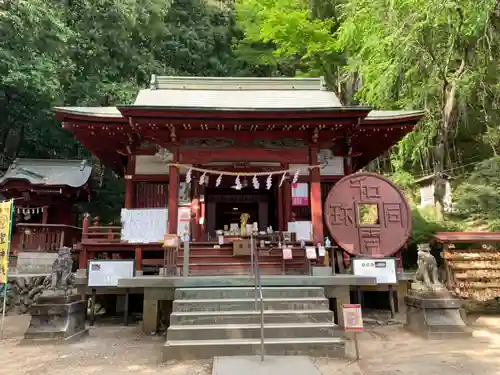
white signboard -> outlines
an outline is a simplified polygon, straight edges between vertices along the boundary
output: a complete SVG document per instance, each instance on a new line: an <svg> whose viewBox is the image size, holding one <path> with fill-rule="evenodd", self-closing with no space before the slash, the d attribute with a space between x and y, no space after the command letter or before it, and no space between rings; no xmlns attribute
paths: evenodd
<svg viewBox="0 0 500 375"><path fill-rule="evenodd" d="M88 267L88 286L92 288L97 287L118 287L118 279L130 278L134 277L134 260L90 260Z"/></svg>
<svg viewBox="0 0 500 375"><path fill-rule="evenodd" d="M164 237L168 230L167 224L168 220L168 209L162 208L155 208L153 209L122 209L121 214L122 227L121 234L122 240L131 243L158 243L163 241Z"/></svg>
<svg viewBox="0 0 500 375"><path fill-rule="evenodd" d="M375 277L378 284L397 284L396 260L397 259L393 258L369 259L357 258L353 258L353 274L357 276L370 277Z"/></svg>
<svg viewBox="0 0 500 375"><path fill-rule="evenodd" d="M361 305L359 304L342 304L342 311L344 323L344 331L356 331L361 332L364 330Z"/></svg>

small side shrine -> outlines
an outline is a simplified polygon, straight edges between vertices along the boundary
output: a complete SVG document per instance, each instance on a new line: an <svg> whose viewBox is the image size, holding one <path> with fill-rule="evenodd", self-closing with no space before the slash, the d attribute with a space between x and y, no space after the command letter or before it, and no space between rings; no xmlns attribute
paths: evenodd
<svg viewBox="0 0 500 375"><path fill-rule="evenodd" d="M71 246L80 241L81 237L81 230L77 225L78 220L77 213L74 209L74 204L79 201L85 201L90 199L89 179L91 175L92 167L86 160L25 159L20 158L13 161L3 176L0 176L0 194L5 199L14 199L15 211L14 228L12 237L11 254L15 256L19 251L29 251L52 252L63 246Z"/></svg>

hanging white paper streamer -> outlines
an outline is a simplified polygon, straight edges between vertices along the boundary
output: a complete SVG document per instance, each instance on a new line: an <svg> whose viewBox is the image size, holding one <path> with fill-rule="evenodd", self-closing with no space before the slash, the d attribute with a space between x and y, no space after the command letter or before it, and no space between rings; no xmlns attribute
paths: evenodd
<svg viewBox="0 0 500 375"><path fill-rule="evenodd" d="M272 175L270 174L266 180L266 189L269 190L271 189L272 183Z"/></svg>
<svg viewBox="0 0 500 375"><path fill-rule="evenodd" d="M220 174L218 178L216 180L216 187L219 187L221 183L222 179L222 174Z"/></svg>
<svg viewBox="0 0 500 375"><path fill-rule="evenodd" d="M252 181L253 186L255 189L259 189L260 185L260 184L256 175L254 175Z"/></svg>
<svg viewBox="0 0 500 375"><path fill-rule="evenodd" d="M281 187L285 180L287 174L286 172L284 173L283 174L280 180L279 187Z"/></svg>
<svg viewBox="0 0 500 375"><path fill-rule="evenodd" d="M199 185L203 185L205 181L206 176L206 172L204 172L200 178L199 181Z"/></svg>
<svg viewBox="0 0 500 375"><path fill-rule="evenodd" d="M237 190L241 190L242 189L241 180L240 182L240 178L241 177L237 176L235 182L235 187Z"/></svg>
<svg viewBox="0 0 500 375"><path fill-rule="evenodd" d="M192 169L189 169L186 174L185 181L188 185L191 182L192 178Z"/></svg>
<svg viewBox="0 0 500 375"><path fill-rule="evenodd" d="M294 175L292 181L293 184L297 183L299 176L300 170L297 170Z"/></svg>

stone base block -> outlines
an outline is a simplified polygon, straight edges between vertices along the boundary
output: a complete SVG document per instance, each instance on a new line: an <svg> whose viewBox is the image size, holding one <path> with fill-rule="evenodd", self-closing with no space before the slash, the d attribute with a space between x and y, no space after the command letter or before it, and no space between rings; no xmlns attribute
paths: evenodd
<svg viewBox="0 0 500 375"><path fill-rule="evenodd" d="M85 323L87 302L82 300L80 295L69 295L67 296L44 296L40 297L36 304L32 305L29 310L31 317L30 325L25 333L23 343L34 343L39 344L45 342L53 343L59 341L64 342L81 338L88 333Z"/></svg>
<svg viewBox="0 0 500 375"><path fill-rule="evenodd" d="M426 338L436 338L441 339L446 338L469 337L473 334L467 327L461 313L461 301L455 298L449 297L430 297L414 295L405 296L405 303L407 310L407 320L405 328L410 331Z"/></svg>

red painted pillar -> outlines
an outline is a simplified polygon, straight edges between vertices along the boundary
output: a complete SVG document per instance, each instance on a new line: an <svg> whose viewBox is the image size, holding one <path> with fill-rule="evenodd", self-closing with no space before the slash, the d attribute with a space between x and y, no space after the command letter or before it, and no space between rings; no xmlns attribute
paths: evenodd
<svg viewBox="0 0 500 375"><path fill-rule="evenodd" d="M179 172L178 168L174 166L169 166L169 186L168 209L168 230L169 234L177 234L178 224L178 205L179 183ZM175 164L178 160L177 155L179 153L175 152L173 161Z"/></svg>
<svg viewBox="0 0 500 375"><path fill-rule="evenodd" d="M320 170L318 166L318 168L310 168L310 192L311 216L313 231L313 240L315 244L319 243L323 243L324 239L323 232L323 218L321 198L320 174ZM318 165L317 154L317 146L310 146L310 165Z"/></svg>
<svg viewBox="0 0 500 375"><path fill-rule="evenodd" d="M49 206L43 206L42 217L42 224L48 224L48 214Z"/></svg>
<svg viewBox="0 0 500 375"><path fill-rule="evenodd" d="M132 179L132 176L128 175L126 176L125 177L125 203L124 208L129 209L133 208L134 187Z"/></svg>
<svg viewBox="0 0 500 375"><path fill-rule="evenodd" d="M87 212L86 214L85 212L84 217L82 224L82 241L81 247L79 251L79 269L86 269L87 267L88 256L87 255L87 251L84 244L83 243L87 236L89 230L90 222L90 216Z"/></svg>
<svg viewBox="0 0 500 375"><path fill-rule="evenodd" d="M142 249L140 248L135 248L135 267L136 271L141 271L142 269Z"/></svg>
<svg viewBox="0 0 500 375"><path fill-rule="evenodd" d="M129 156L127 167L127 173L125 177L125 208L130 209L134 207L134 186L132 176L135 172L135 156Z"/></svg>

